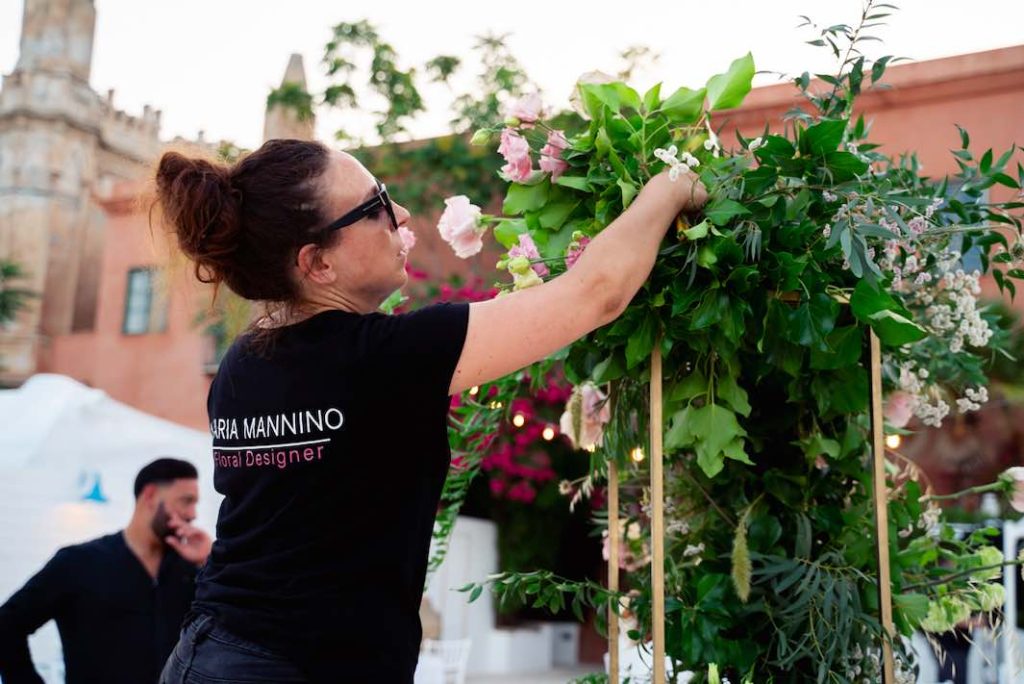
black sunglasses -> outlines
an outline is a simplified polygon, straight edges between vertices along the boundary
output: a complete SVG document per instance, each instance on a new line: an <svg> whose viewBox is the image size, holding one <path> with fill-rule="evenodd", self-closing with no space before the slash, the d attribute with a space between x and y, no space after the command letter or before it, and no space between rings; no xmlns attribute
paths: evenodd
<svg viewBox="0 0 1024 684"><path fill-rule="evenodd" d="M378 191L368 200L326 226L323 230L326 232L340 229L353 224L364 218L376 215L382 208L387 211L393 231L397 231L398 225L393 206L385 185L376 180Z"/></svg>

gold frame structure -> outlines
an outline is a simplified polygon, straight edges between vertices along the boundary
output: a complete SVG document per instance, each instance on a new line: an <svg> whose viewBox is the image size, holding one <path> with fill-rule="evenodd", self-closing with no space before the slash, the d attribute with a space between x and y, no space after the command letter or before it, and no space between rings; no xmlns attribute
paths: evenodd
<svg viewBox="0 0 1024 684"><path fill-rule="evenodd" d="M662 362L659 339L651 353L650 410L650 486L652 509L652 561L653 684L666 684L665 657L664 524ZM873 482L881 623L885 633L881 645L882 651L883 683L894 683L894 663L891 641L895 634L892 615L891 580L885 459L884 426L882 410L881 353L879 339L872 329L870 333L870 405L872 437ZM613 595L619 591L619 551L621 540L619 517L619 478L617 464L612 459L608 464L608 501L609 541L608 586ZM619 606L609 605L608 625L609 647L609 680L611 684L619 684Z"/></svg>

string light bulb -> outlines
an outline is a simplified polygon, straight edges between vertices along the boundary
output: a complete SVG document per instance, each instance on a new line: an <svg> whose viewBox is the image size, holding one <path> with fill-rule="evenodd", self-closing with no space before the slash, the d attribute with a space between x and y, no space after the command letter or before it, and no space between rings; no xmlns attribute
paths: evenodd
<svg viewBox="0 0 1024 684"><path fill-rule="evenodd" d="M542 436L545 441L551 441L555 436L555 429L549 425L544 428L542 432Z"/></svg>
<svg viewBox="0 0 1024 684"><path fill-rule="evenodd" d="M474 386L469 389L469 395L472 396L476 396L479 392L479 386Z"/></svg>
<svg viewBox="0 0 1024 684"><path fill-rule="evenodd" d="M902 442L902 437L898 434L892 434L885 437L885 442L886 446L890 449L895 449L899 448Z"/></svg>
<svg viewBox="0 0 1024 684"><path fill-rule="evenodd" d="M518 413L513 416L512 423L517 428L522 428L526 421L526 420L522 413Z"/></svg>
<svg viewBox="0 0 1024 684"><path fill-rule="evenodd" d="M503 408L503 403L499 401L491 401L489 405L489 408L497 410Z"/></svg>
<svg viewBox="0 0 1024 684"><path fill-rule="evenodd" d="M631 450L630 457L633 462L638 463L642 462L645 458L645 454L643 449L639 445Z"/></svg>

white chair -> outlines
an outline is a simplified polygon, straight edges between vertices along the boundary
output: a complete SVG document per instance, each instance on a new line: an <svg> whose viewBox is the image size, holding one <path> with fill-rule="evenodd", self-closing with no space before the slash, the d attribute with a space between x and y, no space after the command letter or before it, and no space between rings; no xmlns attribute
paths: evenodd
<svg viewBox="0 0 1024 684"><path fill-rule="evenodd" d="M443 684L465 684L471 644L471 640L467 638L455 640L424 640L421 651L424 656L440 658L443 668Z"/></svg>

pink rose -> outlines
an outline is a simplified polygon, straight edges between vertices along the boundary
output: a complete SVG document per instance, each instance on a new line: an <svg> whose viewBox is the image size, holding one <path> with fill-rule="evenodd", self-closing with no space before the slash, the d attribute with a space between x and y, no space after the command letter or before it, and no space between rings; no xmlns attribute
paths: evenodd
<svg viewBox="0 0 1024 684"><path fill-rule="evenodd" d="M530 157L530 148L528 143L515 129L507 128L502 131L498 151L504 158L506 163L501 170L510 180L522 182L528 179L532 171L532 161Z"/></svg>
<svg viewBox="0 0 1024 684"><path fill-rule="evenodd" d="M506 118L513 119L517 119L524 128L531 128L541 115L542 103L540 96L536 93L532 93L521 97L513 101L506 109Z"/></svg>
<svg viewBox="0 0 1024 684"><path fill-rule="evenodd" d="M509 258L524 257L532 261L539 260L541 257L537 248L531 236L527 233L519 234L519 243L508 250L508 254ZM541 277L549 276L550 272L546 265L542 263L532 263L531 267L536 274Z"/></svg>
<svg viewBox="0 0 1024 684"><path fill-rule="evenodd" d="M562 152L568 148L568 142L563 132L558 130L553 130L548 133L547 143L540 151L541 155L539 165L542 171L550 172L553 181L558 179L569 167L568 163L563 160L561 156Z"/></svg>
<svg viewBox="0 0 1024 684"><path fill-rule="evenodd" d="M416 243L416 237L412 230L405 226L400 226L398 229L399 236L403 245L403 249L407 252L405 253L411 252Z"/></svg>
<svg viewBox="0 0 1024 684"><path fill-rule="evenodd" d="M908 424L913 415L914 403L914 399L912 395L906 392L900 391L895 391L887 398L884 410L884 417L894 428L903 428Z"/></svg>
<svg viewBox="0 0 1024 684"><path fill-rule="evenodd" d="M478 253L483 247L482 238L484 228L481 224L481 211L479 207L470 203L468 197L461 195L456 195L445 200L446 208L439 219L438 228L441 238L451 246L458 258L466 258Z"/></svg>
<svg viewBox="0 0 1024 684"><path fill-rule="evenodd" d="M592 450L601 444L603 437L603 427L610 419L610 408L603 393L592 382L587 382L575 388L560 421L561 432L568 436L574 448Z"/></svg>
<svg viewBox="0 0 1024 684"><path fill-rule="evenodd" d="M569 244L566 254L565 260L566 268L567 270L574 266L591 240L588 236L583 236L578 241L574 241Z"/></svg>

